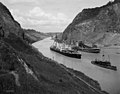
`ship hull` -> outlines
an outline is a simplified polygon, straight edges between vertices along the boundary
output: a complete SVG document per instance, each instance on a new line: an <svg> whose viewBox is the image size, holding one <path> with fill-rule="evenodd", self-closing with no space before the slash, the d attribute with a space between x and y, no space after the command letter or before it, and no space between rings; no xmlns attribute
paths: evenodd
<svg viewBox="0 0 120 94"><path fill-rule="evenodd" d="M100 67L113 70L116 71L117 71L117 67L116 66L106 65L108 66L97 64L96 62L98 61L91 61L91 63Z"/></svg>
<svg viewBox="0 0 120 94"><path fill-rule="evenodd" d="M91 53L100 53L100 49L96 49L86 48L79 48L79 52L80 51Z"/></svg>
<svg viewBox="0 0 120 94"><path fill-rule="evenodd" d="M95 53L100 53L100 49L96 48L85 48L77 47L73 47L74 50L82 51L82 52Z"/></svg>
<svg viewBox="0 0 120 94"><path fill-rule="evenodd" d="M50 47L50 51L51 50L63 55L74 58L81 59L81 54L71 53L65 51L67 50L60 51L59 49L52 47Z"/></svg>

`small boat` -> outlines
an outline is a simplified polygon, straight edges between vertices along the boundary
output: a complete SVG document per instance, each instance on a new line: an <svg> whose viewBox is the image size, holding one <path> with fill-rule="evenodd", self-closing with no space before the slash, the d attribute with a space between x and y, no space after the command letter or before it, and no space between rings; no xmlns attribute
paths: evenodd
<svg viewBox="0 0 120 94"><path fill-rule="evenodd" d="M102 60L98 60L96 58L93 62L92 60L91 63L100 67L107 68L105 69L110 69L116 71L117 71L117 67L116 66L112 66L110 62L111 61L104 60L106 61ZM104 56L104 55L103 54L103 56Z"/></svg>

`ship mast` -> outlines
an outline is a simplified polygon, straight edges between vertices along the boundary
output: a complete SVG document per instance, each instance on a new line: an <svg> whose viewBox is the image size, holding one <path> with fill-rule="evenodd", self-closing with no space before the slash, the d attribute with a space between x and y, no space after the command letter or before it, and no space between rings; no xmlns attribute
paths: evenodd
<svg viewBox="0 0 120 94"><path fill-rule="evenodd" d="M104 51L103 49L102 60L103 61L105 61L105 58Z"/></svg>
<svg viewBox="0 0 120 94"><path fill-rule="evenodd" d="M57 47L57 33L55 36L54 43L55 47Z"/></svg>
<svg viewBox="0 0 120 94"><path fill-rule="evenodd" d="M81 41L80 41L82 45L83 41L82 37L83 39L82 34L82 30L81 33ZM81 47L83 50L83 45Z"/></svg>

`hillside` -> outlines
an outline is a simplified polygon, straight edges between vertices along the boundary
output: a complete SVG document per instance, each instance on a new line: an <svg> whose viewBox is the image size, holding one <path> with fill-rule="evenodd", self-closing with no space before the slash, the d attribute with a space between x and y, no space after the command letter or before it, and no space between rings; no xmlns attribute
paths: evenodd
<svg viewBox="0 0 120 94"><path fill-rule="evenodd" d="M22 29L20 25L12 16L8 9L0 2L0 16L1 14L0 19L0 28L1 26L3 31L5 31L4 34L5 38L6 37L8 36L10 32L15 34L22 38L22 40L24 36L24 40L29 41L27 42L32 43L42 39L48 36L44 35L46 34L36 32L35 30L29 30L31 29L25 30L27 29Z"/></svg>
<svg viewBox="0 0 120 94"><path fill-rule="evenodd" d="M108 94L104 91L102 91L98 82L88 77L84 74L80 72L70 69L62 65L60 65L56 62L50 59L45 57L36 49L30 44L27 43L25 39L24 32L19 23L15 21L8 9L1 3L0 4L0 25L1 23L0 30L0 94Z"/></svg>
<svg viewBox="0 0 120 94"><path fill-rule="evenodd" d="M120 13L120 2L119 0L115 0L115 1L108 2L107 4L100 7L84 9L79 13L65 30L63 33L62 39L69 43L72 41L79 41L81 40L88 43L104 45L120 45Z"/></svg>
<svg viewBox="0 0 120 94"><path fill-rule="evenodd" d="M0 2L0 27L2 27L2 28L5 32L4 31L4 35L6 38L9 34L11 32L17 35L22 36L23 31L22 33L21 28L21 27L19 23L16 21L14 19L8 9Z"/></svg>
<svg viewBox="0 0 120 94"><path fill-rule="evenodd" d="M45 33L48 35L52 37L53 36L58 35L62 35L62 32L48 32L50 33Z"/></svg>
<svg viewBox="0 0 120 94"><path fill-rule="evenodd" d="M25 40L26 40L31 43L42 40L43 39L49 37L49 35L41 32L35 31L37 30L29 29L23 29L23 30L25 34Z"/></svg>

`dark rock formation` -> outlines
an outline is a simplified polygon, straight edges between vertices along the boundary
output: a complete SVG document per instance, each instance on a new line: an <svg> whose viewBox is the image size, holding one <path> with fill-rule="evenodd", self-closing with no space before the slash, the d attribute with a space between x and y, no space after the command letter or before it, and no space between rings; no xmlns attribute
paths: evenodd
<svg viewBox="0 0 120 94"><path fill-rule="evenodd" d="M120 44L120 26L120 2L119 0L115 0L114 2L111 1L107 3L107 4L100 7L93 8L83 9L83 11L78 14L73 21L65 30L62 37L63 40L67 41L67 43L70 43L72 41L78 41L82 40L82 41L95 44L95 43L99 44L110 45L116 44Z"/></svg>
<svg viewBox="0 0 120 94"><path fill-rule="evenodd" d="M4 5L0 3L0 22L4 31L5 36L0 38L0 94L107 94L103 91L102 91L98 83L81 73L73 70L71 70L65 67L63 67L56 62L43 56L42 54L38 52L38 50L33 47L29 44L25 42L25 38L24 33L21 29L20 24L18 24L11 15L9 11Z"/></svg>

